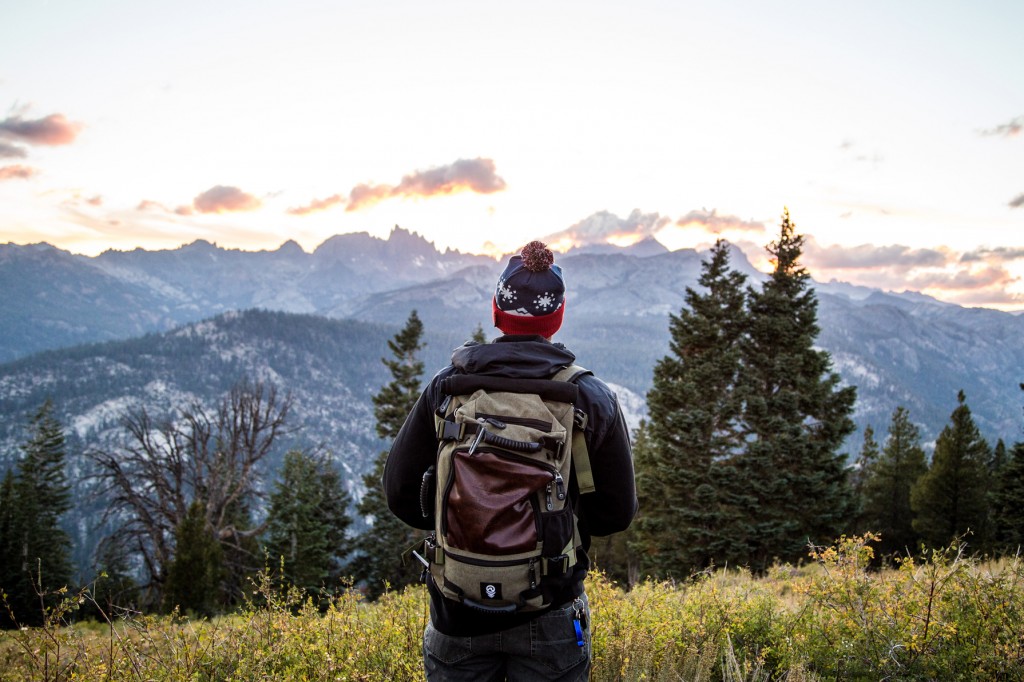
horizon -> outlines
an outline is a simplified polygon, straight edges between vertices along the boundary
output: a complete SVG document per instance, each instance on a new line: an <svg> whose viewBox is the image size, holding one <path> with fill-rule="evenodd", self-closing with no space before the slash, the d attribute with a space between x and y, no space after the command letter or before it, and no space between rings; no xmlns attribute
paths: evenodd
<svg viewBox="0 0 1024 682"><path fill-rule="evenodd" d="M445 252L425 235L396 225L386 237L379 237L364 231L334 234L328 237L311 249L307 249L293 239L287 238L276 247L250 248L224 246L201 236L190 242L171 247L148 249L140 246L129 249L110 248L98 254L88 254L76 253L47 242L20 244L9 242L5 246L26 247L45 245L79 257L96 258L108 252L117 253L129 253L139 251L153 253L180 250L198 243L203 243L220 250L244 253L273 253L284 249L290 242L305 255L311 255L327 242L335 238L350 235L364 235L369 238L384 241L389 240L394 231L399 230L424 240L440 255ZM980 308L1015 314L1024 314L1024 309L1004 309L982 306L966 306L911 289L900 291L840 280L833 278L826 281L815 277L813 272L809 272L812 282L818 285L845 285L877 291L898 296L912 294L926 297L942 303L968 308ZM572 256L574 251L608 247L625 250L643 241L654 241L670 253L687 250L705 254L711 246L695 247L683 246L673 249L653 236L648 236L629 245L617 245L613 243L574 245L563 251L551 248L561 256ZM766 275L770 273L770 264L765 257L760 258L761 267L758 266L758 260L745 251L743 246L728 242L740 251L754 269ZM496 256L486 253L473 253L452 249L459 254L490 258L497 263L518 252L514 251Z"/></svg>
<svg viewBox="0 0 1024 682"><path fill-rule="evenodd" d="M1024 107L1019 70L1024 48L1014 29L1024 21L1024 5L1008 1L939 7L919 0L893 5L875 0L848 7L796 2L687 6L644 0L623 7L610 3L522 3L505 8L448 0L426 6L406 0L387 0L364 8L309 0L257 6L230 0L212 7L194 0L153 7L117 0L88 7L66 0L9 7L0 38L0 243L46 243L88 257L107 250L174 249L199 239L237 250L273 250L292 239L307 253L333 235L363 232L384 239L397 224L444 249L497 257L538 238L560 251L593 244L625 245L652 236L670 250L707 248L720 236L741 248L757 266L786 206L805 243L803 262L819 282L835 280L886 290L907 289L958 305L1009 310L1024 309Z"/></svg>

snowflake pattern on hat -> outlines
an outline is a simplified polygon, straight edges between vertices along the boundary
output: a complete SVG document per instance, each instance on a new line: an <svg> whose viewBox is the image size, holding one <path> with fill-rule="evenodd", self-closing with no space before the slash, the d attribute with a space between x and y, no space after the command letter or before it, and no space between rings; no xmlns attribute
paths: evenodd
<svg viewBox="0 0 1024 682"><path fill-rule="evenodd" d="M515 300L517 296L515 289L510 287L505 284L505 280L500 280L498 284L496 298L498 298L500 303L508 304Z"/></svg>

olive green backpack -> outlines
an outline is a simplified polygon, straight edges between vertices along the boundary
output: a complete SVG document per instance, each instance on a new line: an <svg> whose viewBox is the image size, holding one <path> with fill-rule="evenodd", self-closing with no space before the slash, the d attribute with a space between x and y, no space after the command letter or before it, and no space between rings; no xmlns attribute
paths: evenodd
<svg viewBox="0 0 1024 682"><path fill-rule="evenodd" d="M433 512L436 530L424 541L424 563L436 587L446 597L486 612L507 613L545 609L570 579L581 549L576 516L568 490L574 468L580 493L593 491L593 480L583 435L587 416L577 408L578 388L574 381L589 371L574 365L560 371L551 379L513 379L473 375L453 375L443 380L440 387L445 398L436 415L439 444L434 483L425 482L421 500L425 516Z"/></svg>

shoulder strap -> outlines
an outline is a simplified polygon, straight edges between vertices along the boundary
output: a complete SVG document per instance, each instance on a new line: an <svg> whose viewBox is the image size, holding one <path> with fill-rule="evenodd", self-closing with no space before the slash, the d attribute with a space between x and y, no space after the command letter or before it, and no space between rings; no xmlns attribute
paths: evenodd
<svg viewBox="0 0 1024 682"><path fill-rule="evenodd" d="M588 415L574 405L574 424L571 450L580 492L582 494L590 493L596 490L589 454L585 439L585 430L588 420ZM570 365L554 375L551 379L574 384L580 377L593 373L579 365Z"/></svg>

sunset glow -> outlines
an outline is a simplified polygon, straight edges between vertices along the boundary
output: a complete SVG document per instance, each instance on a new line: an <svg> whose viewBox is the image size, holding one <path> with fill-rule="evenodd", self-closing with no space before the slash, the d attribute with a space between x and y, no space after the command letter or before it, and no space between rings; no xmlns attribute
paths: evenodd
<svg viewBox="0 0 1024 682"><path fill-rule="evenodd" d="M807 241L803 260L813 276L897 290L911 289L964 305L1024 310L1024 43L1018 36L1024 4L1000 0L987 3L791 3L526 2L507 5L391 0L365 5L298 0L292 3L140 3L118 0L97 4L52 0L8 4L0 31L0 243L47 243L92 256L107 249L172 248L201 238L227 248L274 249L291 239L310 251L335 234L360 231L384 238L397 223L445 248L498 256L545 237L558 251L595 242L627 246L652 236L669 248L705 248L720 237L734 242L761 268L785 206Z"/></svg>

